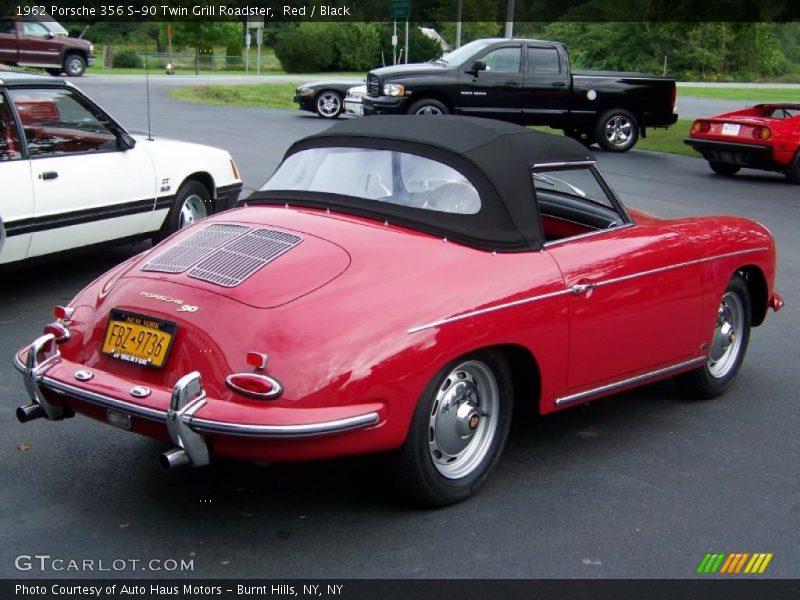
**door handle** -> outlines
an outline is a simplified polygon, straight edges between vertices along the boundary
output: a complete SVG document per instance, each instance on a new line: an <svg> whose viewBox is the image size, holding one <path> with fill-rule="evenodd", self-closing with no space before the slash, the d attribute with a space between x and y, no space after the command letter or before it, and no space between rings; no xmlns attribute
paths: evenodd
<svg viewBox="0 0 800 600"><path fill-rule="evenodd" d="M554 87L566 87L566 83L562 81L555 81L557 82L553 82L550 84Z"/></svg>
<svg viewBox="0 0 800 600"><path fill-rule="evenodd" d="M571 293L576 296L588 293L596 287L596 284L586 283L582 283L580 284L576 284L571 287Z"/></svg>
<svg viewBox="0 0 800 600"><path fill-rule="evenodd" d="M54 171L40 173L39 178L43 180L52 180L58 178L58 173Z"/></svg>
<svg viewBox="0 0 800 600"><path fill-rule="evenodd" d="M520 84L520 82L516 80L509 80L505 82L505 85L514 86L519 86Z"/></svg>

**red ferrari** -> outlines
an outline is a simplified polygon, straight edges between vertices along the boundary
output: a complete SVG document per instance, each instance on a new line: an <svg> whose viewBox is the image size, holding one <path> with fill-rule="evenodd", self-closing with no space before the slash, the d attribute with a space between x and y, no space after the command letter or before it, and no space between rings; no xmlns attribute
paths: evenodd
<svg viewBox="0 0 800 600"><path fill-rule="evenodd" d="M253 461L297 461L390 450L399 482L416 498L430 505L448 504L473 495L495 465L507 438L515 401L549 413L673 375L689 396L710 399L730 387L743 361L752 329L783 304L774 287L776 247L765 227L740 217L708 217L665 220L626 209L598 170L591 154L578 142L488 120L454 116L408 118L387 116L347 121L293 144L271 179L240 208L207 218L109 271L85 288L68 306L55 308L56 320L14 359L31 400L16 412L21 422L43 417L55 421L81 413L113 426L172 442L172 448L160 455L161 466L206 465L213 456Z"/></svg>
<svg viewBox="0 0 800 600"><path fill-rule="evenodd" d="M713 171L721 175L732 176L742 168L750 168L784 173L790 182L800 184L800 104L761 104L745 109L694 121L688 138L683 141L702 154Z"/></svg>

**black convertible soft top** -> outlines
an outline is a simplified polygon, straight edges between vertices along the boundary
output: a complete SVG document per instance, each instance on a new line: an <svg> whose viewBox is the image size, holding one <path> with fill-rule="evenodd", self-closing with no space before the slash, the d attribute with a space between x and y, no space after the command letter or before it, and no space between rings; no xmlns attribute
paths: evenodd
<svg viewBox="0 0 800 600"><path fill-rule="evenodd" d="M290 190L258 191L247 199L247 204L285 204L325 208L374 218L444 236L472 246L499 251L518 251L541 247L544 241L535 200L531 168L538 165L594 161L594 157L583 145L572 139L536 132L517 125L488 119L456 116L371 116L343 122L317 134L298 140L288 150L284 159L302 150L321 147L359 147L401 151L425 156L451 166L467 177L479 192L481 199L481 210L474 214L454 214L317 192Z"/></svg>

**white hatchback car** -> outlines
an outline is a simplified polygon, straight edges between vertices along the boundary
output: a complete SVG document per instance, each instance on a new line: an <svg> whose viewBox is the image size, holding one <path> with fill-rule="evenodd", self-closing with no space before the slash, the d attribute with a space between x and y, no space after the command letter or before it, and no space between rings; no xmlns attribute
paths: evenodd
<svg viewBox="0 0 800 600"><path fill-rule="evenodd" d="M60 79L23 73L0 72L0 265L72 249L115 241L151 237L156 241L208 215L232 207L238 199L243 183L228 151L203 145L131 135L110 116L72 85Z"/></svg>

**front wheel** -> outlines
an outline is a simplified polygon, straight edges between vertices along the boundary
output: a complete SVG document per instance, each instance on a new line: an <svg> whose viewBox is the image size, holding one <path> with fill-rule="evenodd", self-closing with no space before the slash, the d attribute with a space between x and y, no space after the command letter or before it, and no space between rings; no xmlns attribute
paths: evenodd
<svg viewBox="0 0 800 600"><path fill-rule="evenodd" d="M751 301L745 279L738 272L730 281L721 298L706 363L700 368L676 377L677 384L688 396L700 399L711 399L724 393L731 385L743 362L749 340L752 316Z"/></svg>
<svg viewBox="0 0 800 600"><path fill-rule="evenodd" d="M153 242L157 243L172 234L206 217L211 211L212 204L211 195L205 186L197 181L191 180L185 182L180 186L173 204L160 231L153 236Z"/></svg>
<svg viewBox="0 0 800 600"><path fill-rule="evenodd" d="M711 170L720 175L729 177L734 175L740 170L739 166L726 163L722 163L713 161L709 161L709 166Z"/></svg>
<svg viewBox="0 0 800 600"><path fill-rule="evenodd" d="M436 116L449 114L450 112L446 105L439 101L434 99L426 99L424 98L411 105L407 114L416 115Z"/></svg>
<svg viewBox="0 0 800 600"><path fill-rule="evenodd" d="M326 119L335 119L340 115L343 109L342 99L341 95L334 91L330 90L327 90L320 93L316 100L316 111L319 116Z"/></svg>
<svg viewBox="0 0 800 600"><path fill-rule="evenodd" d="M396 456L399 479L404 489L414 500L429 506L443 506L463 500L474 494L483 483L498 460L508 436L513 404L513 392L509 367L501 354L495 351L480 351L452 362L439 372L428 385L417 405L406 441Z"/></svg>
<svg viewBox="0 0 800 600"><path fill-rule="evenodd" d="M629 111L622 109L613 109L604 113L595 125L594 135L599 145L605 150L618 153L625 152L634 147L639 138L639 125L635 116Z"/></svg>
<svg viewBox="0 0 800 600"><path fill-rule="evenodd" d="M64 61L64 67L63 69L66 74L71 77L79 77L83 75L86 69L86 62L83 57L77 54L68 54Z"/></svg>

